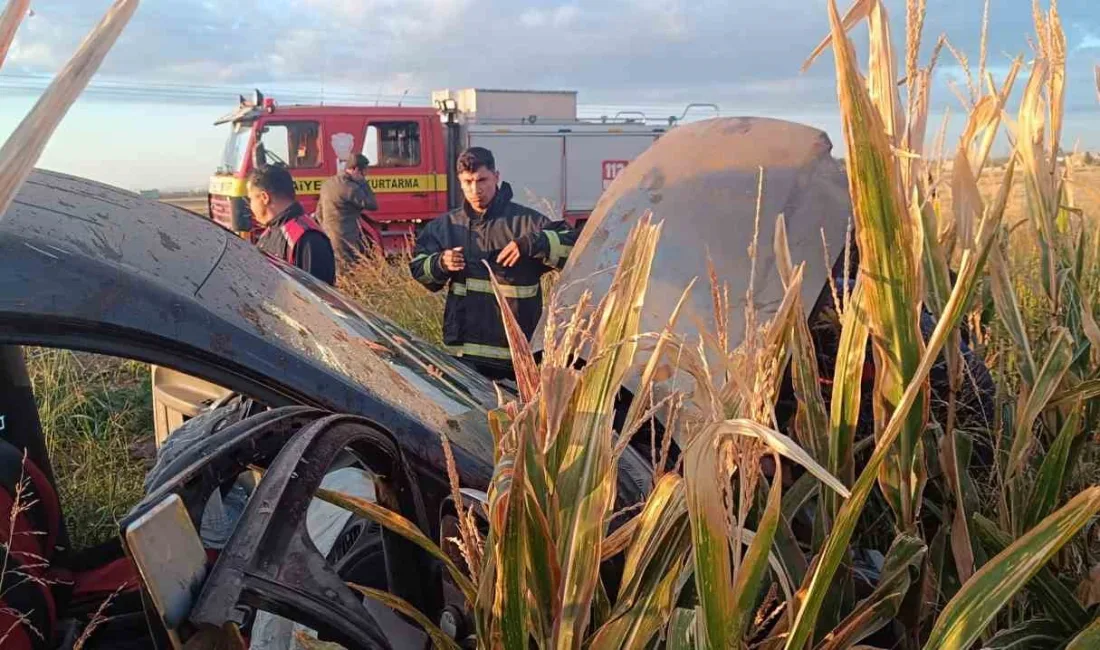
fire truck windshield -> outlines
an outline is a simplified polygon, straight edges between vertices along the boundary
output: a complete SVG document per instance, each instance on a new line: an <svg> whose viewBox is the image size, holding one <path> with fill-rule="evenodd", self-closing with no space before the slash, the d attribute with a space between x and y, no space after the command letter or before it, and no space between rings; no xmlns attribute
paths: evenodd
<svg viewBox="0 0 1100 650"><path fill-rule="evenodd" d="M221 162L217 173L234 174L241 169L246 159L252 124L237 122L231 125L231 132L225 146Z"/></svg>

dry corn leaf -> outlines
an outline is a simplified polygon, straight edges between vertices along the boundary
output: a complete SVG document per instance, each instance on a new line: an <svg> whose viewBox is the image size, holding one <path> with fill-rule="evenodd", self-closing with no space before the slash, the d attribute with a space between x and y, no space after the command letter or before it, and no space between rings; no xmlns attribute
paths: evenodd
<svg viewBox="0 0 1100 650"><path fill-rule="evenodd" d="M28 13L31 0L9 0L4 12L0 16L0 67L2 67L8 52L14 40L17 31L22 21Z"/></svg>
<svg viewBox="0 0 1100 650"><path fill-rule="evenodd" d="M33 168L57 126L95 73L137 8L139 0L116 0L101 21L93 30L0 149L0 218L5 213L18 190Z"/></svg>

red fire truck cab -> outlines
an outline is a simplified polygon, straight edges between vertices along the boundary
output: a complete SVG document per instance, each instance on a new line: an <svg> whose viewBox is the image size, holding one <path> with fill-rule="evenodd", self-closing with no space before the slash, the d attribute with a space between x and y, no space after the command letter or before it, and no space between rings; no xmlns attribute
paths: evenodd
<svg viewBox="0 0 1100 650"><path fill-rule="evenodd" d="M472 89L432 93L434 108L393 106L282 106L256 91L251 102L242 96L237 109L214 124L228 124L231 130L220 164L208 187L209 218L248 238L254 229L248 205L246 179L255 164L254 153L260 143L267 161L285 163L294 178L299 200L309 214L315 210L322 181L342 171L342 163L351 152L362 153L371 161L367 179L378 199L378 210L363 214L363 225L375 243L391 254L406 247L418 225L461 205L462 198L455 176L454 160L465 147L478 145L492 150L503 180L510 182L519 201L550 215L560 215L574 225L582 226L602 192L620 170L677 122L676 116L655 125L640 114L590 121L576 119L576 92L510 91Z"/></svg>

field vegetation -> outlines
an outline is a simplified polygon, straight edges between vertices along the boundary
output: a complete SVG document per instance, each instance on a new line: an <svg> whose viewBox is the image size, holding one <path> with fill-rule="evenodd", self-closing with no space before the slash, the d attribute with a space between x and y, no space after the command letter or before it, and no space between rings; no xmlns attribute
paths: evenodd
<svg viewBox="0 0 1100 650"><path fill-rule="evenodd" d="M840 339L828 402L818 389L814 344L798 315L799 260L790 260L782 236L772 243L789 296L775 318L760 324L754 314L730 314L719 277L711 280L720 322L743 317L752 325L746 340L729 346L721 330L701 342L637 330L661 217L639 221L607 298L552 325L542 367L536 367L521 336L512 339L521 395L492 413L498 461L483 527L467 512L456 545L465 559L461 567L436 548L477 619L476 644L486 648L645 648L658 641L672 648L1099 648L1100 596L1100 331L1096 319L1100 287L1099 168L1062 157L1061 117L1065 90L1065 40L1056 7L1035 10L1035 51L999 80L987 75L984 50L966 90L967 129L957 143L927 134L933 67L947 53L938 44L931 61L919 62L925 3L908 2L906 47L891 43L887 11L871 0L843 18L829 2L831 37L821 47L834 49L860 266L857 287L840 301ZM86 542L113 532L113 523L140 495L141 445L151 431L147 372L137 364L99 362L68 353L30 349L31 368L73 538ZM659 361L671 359L695 388L659 405L666 435L679 439L684 451L674 471L655 471L655 487L642 505L622 512L616 502L614 461L623 444L611 425L613 396L631 368L650 379ZM438 341L443 297L425 293L402 265L367 259L340 282L343 291L428 339ZM964 333L990 367L996 386L992 419L979 429L957 427L955 398L967 380L958 351ZM928 375L938 358L948 366L950 391L944 419L933 415ZM780 426L773 407L789 362L798 409L790 426ZM859 21L869 24L869 58L862 72L845 31ZM336 493L327 497L403 531L397 517ZM873 392L863 396L858 381L868 340L876 371ZM643 383L627 431L652 418ZM989 156L997 137L1008 137L1013 153L995 166ZM858 415L864 398L874 407L871 428L862 439ZM931 337L919 331L921 304L938 319ZM719 350L726 367L707 367L699 345ZM622 569L617 585L603 581L609 561ZM577 371L571 362L581 353L596 361ZM1024 89L1016 106L1007 102L1016 86ZM406 605L372 592L397 609Z"/></svg>

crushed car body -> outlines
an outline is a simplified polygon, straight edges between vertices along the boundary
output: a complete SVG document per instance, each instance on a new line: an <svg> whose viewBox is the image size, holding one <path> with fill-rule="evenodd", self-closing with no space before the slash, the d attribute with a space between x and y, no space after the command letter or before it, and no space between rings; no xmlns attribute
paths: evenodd
<svg viewBox="0 0 1100 650"><path fill-rule="evenodd" d="M117 356L167 367L225 387L233 396L207 420L196 419L197 441L160 467L147 495L120 524L120 535L136 570L154 645L163 648L229 622L248 625L260 611L292 619L350 648L401 647L345 584L344 568L404 597L429 615L439 616L448 605L437 562L407 542L378 530L345 539L344 531L328 556L319 552L306 530L307 511L329 470L354 463L375 477L377 502L406 516L438 543L452 496L441 438L451 443L465 498L476 504L488 486L493 468L493 441L486 414L498 404L497 387L439 349L364 309L301 271L265 255L236 235L194 214L99 183L55 173L35 171L0 222L0 346L46 346ZM164 595L155 559L142 555L154 530L163 530L172 512L185 512L191 528L178 521L167 529L196 535L212 494L226 495L248 471L259 477L231 535L220 548L206 548L209 562L189 574L196 582L189 592ZM620 498L629 503L647 491L651 473L643 457L629 449L620 464ZM157 598L185 599L184 616ZM351 546L364 548L355 560Z"/></svg>
<svg viewBox="0 0 1100 650"><path fill-rule="evenodd" d="M777 311L785 292L777 269L773 246L777 215L783 214L794 265L804 263L801 295L807 318L825 289L835 259L843 253L851 209L845 170L832 156L832 145L826 133L802 124L767 118L736 117L711 119L680 127L664 136L630 164L605 191L573 250L559 280L557 300L563 305L574 305L585 291L592 293L592 305L606 294L626 238L639 217L650 212L654 222L663 222L640 327L642 332L661 332L688 285L695 281L672 332L694 345L700 337L718 332L711 276L722 284L730 302L728 337L731 350L744 339L744 310L751 283L758 323L764 324ZM676 381L680 390L690 391L691 378L671 372L653 387L658 398L666 396ZM713 373L726 372L712 345L706 348ZM630 391L637 391L640 369L625 381ZM540 350L545 322L535 332L534 347Z"/></svg>

